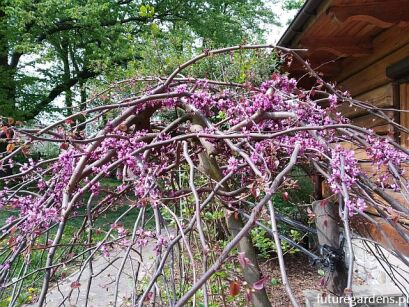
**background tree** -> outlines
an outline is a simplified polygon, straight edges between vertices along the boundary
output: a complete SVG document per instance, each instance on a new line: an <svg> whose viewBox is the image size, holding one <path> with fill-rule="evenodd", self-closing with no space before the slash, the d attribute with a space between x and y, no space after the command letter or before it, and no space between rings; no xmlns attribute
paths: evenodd
<svg viewBox="0 0 409 307"><path fill-rule="evenodd" d="M138 0L112 1L99 0L95 1L84 1L72 0L68 1L48 0L35 1L25 0L1 0L0 11L0 114L5 117L12 115L16 118L27 120L32 119L43 111L49 111L56 108L55 101L65 100L65 113L69 114L74 100L79 100L83 105L88 95L89 80L110 81L126 72L128 68L139 67L139 62L148 61L159 49L146 49L152 46L150 33L155 33L162 44L178 45L181 53L199 48L239 43L261 33L261 23L275 23L275 15L266 9L262 0L230 1L211 0L207 1L196 0L192 1L159 0L146 3ZM196 43L186 45L187 41Z"/></svg>
<svg viewBox="0 0 409 307"><path fill-rule="evenodd" d="M305 0L284 0L284 2L282 6L283 8L284 9L288 11L295 10L297 10L301 8L305 2Z"/></svg>

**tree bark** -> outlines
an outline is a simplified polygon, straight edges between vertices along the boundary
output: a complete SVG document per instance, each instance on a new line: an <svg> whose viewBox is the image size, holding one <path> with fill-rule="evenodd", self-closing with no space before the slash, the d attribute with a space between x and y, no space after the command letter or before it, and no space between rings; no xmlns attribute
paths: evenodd
<svg viewBox="0 0 409 307"><path fill-rule="evenodd" d="M63 83L67 85L65 89L65 107L66 107L64 116L69 116L73 114L73 94L72 90L70 86L68 86L70 78L71 78L71 72L69 60L69 52L68 47L66 41L65 43L63 39L62 40L61 44L56 44L56 49L59 51L61 59L63 63Z"/></svg>
<svg viewBox="0 0 409 307"><path fill-rule="evenodd" d="M15 106L16 89L15 76L16 71L14 67L9 64L9 52L8 29L6 15L4 11L0 5L0 116L5 117L13 117L16 111Z"/></svg>
<svg viewBox="0 0 409 307"><path fill-rule="evenodd" d="M249 234L246 234L239 242L238 246L239 252L244 252L244 256L248 258L252 264L244 267L242 267L243 275L246 282L251 286L262 277L258 263L257 255ZM220 181L222 178L222 174L217 162L213 156L209 155L208 151L204 151L199 154L200 165L201 169L209 175L213 180ZM243 227L244 223L240 215L233 214L226 209L226 216L227 228L233 237L237 235ZM252 294L252 302L253 306L267 307L272 306L267 295L265 288L261 290L257 291ZM202 144L208 149L211 144ZM223 189L228 190L227 185ZM200 120L196 120L194 122L200 122ZM198 126L203 126L199 124Z"/></svg>

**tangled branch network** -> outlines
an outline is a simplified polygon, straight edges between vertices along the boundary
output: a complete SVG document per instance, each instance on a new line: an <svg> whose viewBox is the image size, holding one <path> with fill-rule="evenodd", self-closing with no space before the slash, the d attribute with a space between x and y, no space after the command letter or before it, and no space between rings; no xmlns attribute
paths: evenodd
<svg viewBox="0 0 409 307"><path fill-rule="evenodd" d="M19 170L1 178L0 210L11 208L17 212L1 226L1 243L0 289L2 298L9 297L11 307L26 290L39 280L42 286L36 297L40 307L46 304L49 290L68 266L77 268L80 273L70 292L62 298L61 304L68 301L76 290L82 273L90 272L85 291L87 300L93 280L98 274L91 265L102 255L108 257L114 249L122 249L125 255L117 267L114 304L118 304L119 281L127 261L134 263L131 275L135 285L130 299L133 305L141 306L148 301L163 306L180 306L200 300L206 307L214 298L214 282L240 284L247 299L257 306L269 306L264 284L266 280L258 268L256 256L248 233L260 220L277 234L274 195L296 189L290 173L297 167L320 174L328 184L331 192L338 196L340 215L349 252L353 255L349 221L355 214L370 219L364 211L370 206L408 242L408 237L399 220L408 218L408 208L387 193L385 189L392 189L408 200L408 187L402 167L408 162L408 151L393 140L352 124L337 111L339 106L344 104L364 109L392 124L397 132L408 133L407 129L394 122L380 109L352 98L321 78L300 55L303 50L293 50L267 45L244 45L205 52L182 65L167 78L133 79L120 82L122 87L145 82L144 89L113 104L94 106L45 127L30 130L16 124L2 127L9 135L7 151L0 157L3 170L12 167ZM315 78L316 84L308 90L297 87L298 81L278 72L259 86L183 77L183 71L203 59L221 54L271 48L282 58L292 58L302 64L310 78ZM53 143L61 146L59 157L20 163L14 158L21 154L29 155L30 149L38 143ZM287 279L279 235L274 235L283 283L293 305L298 305ZM147 244L153 244L156 257L150 270L142 270L142 262L137 256ZM109 229L97 229L98 221L110 210L119 206L125 207L123 213L111 222ZM362 170L356 157L357 150L364 150L377 172L369 174ZM228 262L237 262L241 267L240 276L216 274L223 271ZM63 239L67 226L74 219L81 219L82 223L69 240ZM111 178L114 173L119 179L115 186L104 186L104 178ZM353 257L349 257L348 289L352 287ZM132 228L124 227L122 220L134 215ZM209 215L217 211L225 213L217 219L208 219ZM396 256L406 263L405 257L396 252ZM112 115L108 121L101 125L107 114ZM106 268L114 263L107 260ZM81 125L88 128L78 132Z"/></svg>

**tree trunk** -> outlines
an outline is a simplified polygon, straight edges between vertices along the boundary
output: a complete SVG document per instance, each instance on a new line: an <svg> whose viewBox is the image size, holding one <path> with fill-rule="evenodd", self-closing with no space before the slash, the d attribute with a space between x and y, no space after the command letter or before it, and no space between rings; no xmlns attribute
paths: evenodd
<svg viewBox="0 0 409 307"><path fill-rule="evenodd" d="M65 116L69 116L73 114L73 95L71 87L68 85L71 78L71 72L69 60L69 52L67 44L63 41L57 48L58 48L63 64L63 82L66 86L65 91Z"/></svg>
<svg viewBox="0 0 409 307"><path fill-rule="evenodd" d="M257 256L255 249L252 243L250 235L249 234L240 239L238 248L240 252L244 252L245 257L246 257L251 261L253 265L249 265L245 267L242 267L244 277L247 283L251 285L262 278L260 271L258 263ZM243 227L244 223L241 217L237 217L233 214L227 215L227 222L228 228L232 235L236 236ZM252 296L252 300L253 306L272 306L268 298L265 288L264 289L254 292Z"/></svg>
<svg viewBox="0 0 409 307"><path fill-rule="evenodd" d="M74 69L75 74L79 77L78 81L80 93L80 99L79 110L84 112L87 108L87 102L86 79L81 78L81 70L76 56L76 52L74 50L72 45L68 47L68 48L70 56ZM79 135L80 137L84 130L85 132L86 125L85 123L86 119L85 115L83 115L77 118L78 130ZM87 61L86 62L86 58L85 54L81 62L84 64L82 65L83 69L85 69Z"/></svg>
<svg viewBox="0 0 409 307"><path fill-rule="evenodd" d="M5 13L0 5L0 116L5 117L15 117L16 113L15 102L16 93L15 72L16 72L15 68L9 64L9 46L7 34L8 29L6 17Z"/></svg>
<svg viewBox="0 0 409 307"><path fill-rule="evenodd" d="M87 107L87 103L86 105L87 99L87 95L86 88L84 80L80 79L79 83L80 91L80 105L79 107L80 111L85 111ZM80 132L85 131L86 126L85 121L86 121L86 117L83 115L78 118L78 125L79 123L78 130Z"/></svg>
<svg viewBox="0 0 409 307"><path fill-rule="evenodd" d="M243 276L247 283L251 286L262 277L258 263L257 255L249 234L248 234L239 241L238 248L240 252L244 252L244 256L249 259L252 264L244 267L242 266ZM222 173L215 158L208 154L209 148L213 145L209 144L202 144L207 150L200 153L199 152L200 168L214 180L219 181L222 179ZM232 236L236 236L243 227L244 224L240 215L232 214L226 210L226 220L228 229ZM267 307L272 306L268 298L265 288L261 290L257 291L252 294L252 305L258 307ZM200 124L200 120L196 119L195 122L199 124L192 128L194 129L202 129L202 125ZM228 187L224 185L224 188L227 192ZM200 128L196 127L200 126Z"/></svg>

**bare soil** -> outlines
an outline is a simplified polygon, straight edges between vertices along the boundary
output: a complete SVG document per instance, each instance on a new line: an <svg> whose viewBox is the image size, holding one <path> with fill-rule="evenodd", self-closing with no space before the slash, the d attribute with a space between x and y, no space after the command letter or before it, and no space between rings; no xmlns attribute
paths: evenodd
<svg viewBox="0 0 409 307"><path fill-rule="evenodd" d="M287 270L287 274L290 286L298 302L303 306L305 301L303 294L303 291L307 289L312 289L321 290L320 281L321 277L318 273L318 268L312 266L312 265L307 257L301 253L294 254L286 254L284 258ZM271 301L273 306L292 306L283 286L281 283L281 277L277 257L260 264L262 273L276 279L280 283L276 285L269 283L267 286L267 292Z"/></svg>

